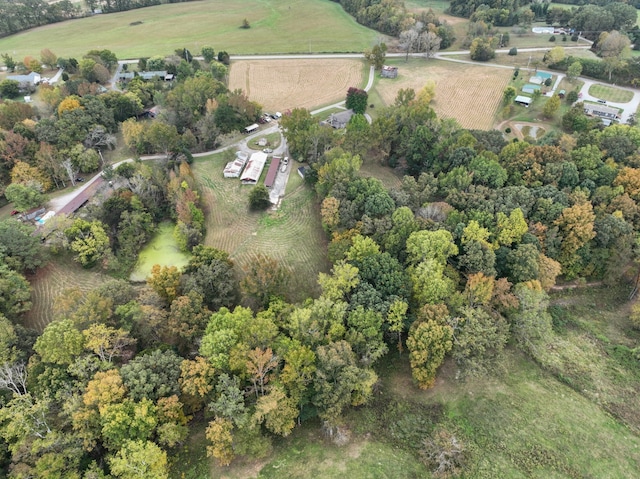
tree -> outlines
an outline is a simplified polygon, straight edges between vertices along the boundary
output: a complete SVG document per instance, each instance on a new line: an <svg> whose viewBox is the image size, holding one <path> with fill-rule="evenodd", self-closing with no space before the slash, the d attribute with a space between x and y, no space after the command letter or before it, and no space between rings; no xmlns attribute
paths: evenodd
<svg viewBox="0 0 640 479"><path fill-rule="evenodd" d="M565 53L564 48L560 46L556 46L546 53L544 57L544 61L549 65L554 65L560 63L565 57Z"/></svg>
<svg viewBox="0 0 640 479"><path fill-rule="evenodd" d="M182 359L171 350L156 350L148 354L140 355L122 367L120 371L124 384L128 391L129 397L138 401L145 398L155 402L162 397L166 397L179 393L178 379L180 376Z"/></svg>
<svg viewBox="0 0 640 479"><path fill-rule="evenodd" d="M90 326L82 332L85 339L85 348L96 354L101 361L112 362L113 359L122 357L127 348L131 347L137 343L135 339L129 337L128 332L123 329L116 329L105 325L101 323L97 323Z"/></svg>
<svg viewBox="0 0 640 479"><path fill-rule="evenodd" d="M346 98L346 108L353 110L354 113L359 114L357 113L364 114L368 104L368 93L364 90L353 87L349 87Z"/></svg>
<svg viewBox="0 0 640 479"><path fill-rule="evenodd" d="M408 61L409 54L413 52L416 45L418 41L419 36L419 32L414 28L414 29L407 30L400 33L399 38L400 45L402 49L406 51L405 61Z"/></svg>
<svg viewBox="0 0 640 479"><path fill-rule="evenodd" d="M0 263L0 314L2 314L11 320L16 320L20 314L30 310L32 305L31 300L31 293L30 286L26 279L19 273L11 269L5 263Z"/></svg>
<svg viewBox="0 0 640 479"><path fill-rule="evenodd" d="M256 185L251 191L249 195L249 204L251 209L256 210L264 210L271 206L270 196L269 191L264 185Z"/></svg>
<svg viewBox="0 0 640 479"><path fill-rule="evenodd" d="M250 24L248 20L245 17L242 22L242 24L241 28L245 29L249 29L250 28Z"/></svg>
<svg viewBox="0 0 640 479"><path fill-rule="evenodd" d="M2 59L5 66L7 67L8 71L12 72L15 71L17 64L13 58L9 55L9 54L5 53L0 55Z"/></svg>
<svg viewBox="0 0 640 479"><path fill-rule="evenodd" d="M257 301L263 308L267 308L271 299L277 297L284 297L289 281L289 272L276 260L263 254L259 253L244 270L245 275L241 283L241 287L244 293Z"/></svg>
<svg viewBox="0 0 640 479"><path fill-rule="evenodd" d="M272 388L269 394L262 396L257 399L254 417L256 421L260 423L264 421L267 429L273 433L284 437L288 436L295 426L295 420L298 415L298 411L292 399L287 396L281 388L276 386Z"/></svg>
<svg viewBox="0 0 640 479"><path fill-rule="evenodd" d="M34 345L34 349L41 357L43 362L64 365L69 365L81 354L84 348L84 339L82 334L75 326L71 320L66 319L49 323Z"/></svg>
<svg viewBox="0 0 640 479"><path fill-rule="evenodd" d="M23 212L39 206L43 204L45 200L45 197L35 186L18 183L13 183L6 187L4 194L8 201L12 202L16 210Z"/></svg>
<svg viewBox="0 0 640 479"><path fill-rule="evenodd" d="M560 97L555 94L547 100L543 108L543 115L547 118L552 118L558 110L561 104Z"/></svg>
<svg viewBox="0 0 640 479"><path fill-rule="evenodd" d="M15 80L7 79L0 81L0 97L9 99L16 98L20 93L19 82Z"/></svg>
<svg viewBox="0 0 640 479"><path fill-rule="evenodd" d="M621 67L625 63L623 59L630 56L630 45L631 43L628 37L615 30L610 32L603 32L600 36L598 43L598 53L603 59L605 66L605 70L608 71L609 80L611 83L612 74L615 69Z"/></svg>
<svg viewBox="0 0 640 479"><path fill-rule="evenodd" d="M253 383L253 388L257 397L265 395L265 385L269 380L269 373L278 366L280 359L269 347L264 350L256 348L248 352L247 356L246 367L248 373Z"/></svg>
<svg viewBox="0 0 640 479"><path fill-rule="evenodd" d="M575 79L581 75L583 67L580 61L574 61L567 69L567 76L569 80L569 81L573 82Z"/></svg>
<svg viewBox="0 0 640 479"><path fill-rule="evenodd" d="M46 48L40 51L40 59L42 63L52 69L56 67L57 59L57 55L54 54L50 49Z"/></svg>
<svg viewBox="0 0 640 479"><path fill-rule="evenodd" d="M166 452L152 442L139 440L125 442L122 447L109 461L111 473L116 477L131 479L168 479L167 460Z"/></svg>
<svg viewBox="0 0 640 479"><path fill-rule="evenodd" d="M27 270L34 271L46 263L46 255L42 245L40 234L35 234L35 229L31 225L23 223L13 219L9 219L4 221L0 222L0 256L7 265L16 271L23 272Z"/></svg>
<svg viewBox="0 0 640 479"><path fill-rule="evenodd" d="M212 443L207 448L207 455L215 458L221 466L228 466L234 458L235 454L233 450L233 424L229 419L218 417L210 422L206 430L206 438Z"/></svg>
<svg viewBox="0 0 640 479"><path fill-rule="evenodd" d="M424 53L426 59L434 57L439 50L441 45L442 39L435 33L431 31L426 31L420 34L419 40L421 48Z"/></svg>
<svg viewBox="0 0 640 479"><path fill-rule="evenodd" d="M111 369L107 371L98 371L94 376L87 384L82 400L84 405L91 408L96 408L101 412L107 405L120 403L126 395L126 390L123 384L121 375L117 369Z"/></svg>
<svg viewBox="0 0 640 479"><path fill-rule="evenodd" d="M415 264L425 260L433 260L444 265L449 257L458 254L458 249L453 240L453 236L446 230L442 229L434 231L423 230L412 233L407 240L406 247L409 261Z"/></svg>
<svg viewBox="0 0 640 479"><path fill-rule="evenodd" d="M173 266L161 266L157 264L152 267L151 275L147 279L147 284L162 298L169 304L178 296L179 292L181 274L177 267Z"/></svg>
<svg viewBox="0 0 640 479"><path fill-rule="evenodd" d="M407 341L407 346L410 352L409 357L412 370L412 376L421 389L427 389L433 386L437 369L442 363L445 355L452 347L453 330L450 326L439 323L433 320L427 320L427 321L414 323L411 327Z"/></svg>
<svg viewBox="0 0 640 479"><path fill-rule="evenodd" d="M478 37L473 40L470 47L470 56L472 60L477 61L487 61L495 57L495 51L489 39Z"/></svg>
<svg viewBox="0 0 640 479"><path fill-rule="evenodd" d="M378 378L372 370L358 367L355 355L347 341L339 341L317 348L317 366L314 384L316 394L312 402L318 407L320 418L325 422L325 426L331 431L338 425L341 414L348 405L358 405L366 403L371 394L371 388Z"/></svg>
<svg viewBox="0 0 640 479"><path fill-rule="evenodd" d="M386 56L387 48L386 44L384 43L376 44L371 50L367 50L363 53L365 57L370 64L373 65L376 70L380 70L384 64Z"/></svg>
<svg viewBox="0 0 640 479"><path fill-rule="evenodd" d="M213 47L209 46L203 46L201 49L201 54L204 58L205 62L210 63L215 60L215 52Z"/></svg>
<svg viewBox="0 0 640 479"><path fill-rule="evenodd" d="M504 90L503 95L503 104L508 105L510 105L513 100L516 96L517 92L515 88L511 86L509 86Z"/></svg>
<svg viewBox="0 0 640 479"><path fill-rule="evenodd" d="M551 317L547 311L548 303L548 297L537 280L526 283L522 283L515 286L514 291L519 303L519 308L509 315L513 335L519 346L529 353L536 357L540 347L544 347L545 343L550 339L552 334Z"/></svg>
<svg viewBox="0 0 640 479"><path fill-rule="evenodd" d="M77 218L70 227L65 230L65 235L68 239L70 243L70 249L77 254L76 259L83 267L92 267L99 261L108 257L111 252L110 248L109 239L102 223L96 220L90 222Z"/></svg>

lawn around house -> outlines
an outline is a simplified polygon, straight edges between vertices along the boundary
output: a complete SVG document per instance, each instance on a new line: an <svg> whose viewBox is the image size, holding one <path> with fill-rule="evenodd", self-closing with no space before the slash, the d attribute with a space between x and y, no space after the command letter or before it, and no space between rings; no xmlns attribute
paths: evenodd
<svg viewBox="0 0 640 479"><path fill-rule="evenodd" d="M18 60L30 55L37 57L45 46L61 57L80 57L92 49L110 49L120 58L136 58L171 53L177 48L187 48L198 55L202 46L210 45L217 51L224 50L231 54L273 53L344 52L361 52L373 44L381 34L360 25L335 2L328 0L301 0L297 2L282 0L204 0L191 2L168 4L116 13L100 15L45 26L0 39L0 52L7 52ZM251 29L239 28L245 18L250 22Z"/></svg>
<svg viewBox="0 0 640 479"><path fill-rule="evenodd" d="M590 95L600 99L617 103L625 103L630 102L633 98L633 92L606 85L594 84L589 89L589 93Z"/></svg>

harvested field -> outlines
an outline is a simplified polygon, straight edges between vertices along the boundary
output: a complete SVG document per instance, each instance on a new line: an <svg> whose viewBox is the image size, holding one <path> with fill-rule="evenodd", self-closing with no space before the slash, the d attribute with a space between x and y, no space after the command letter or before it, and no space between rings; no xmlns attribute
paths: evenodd
<svg viewBox="0 0 640 479"><path fill-rule="evenodd" d="M362 87L364 79L362 61L346 59L311 59L297 60L252 60L232 62L229 78L229 88L233 90L239 88L245 91L251 100L260 103L266 111L274 110L281 111L294 108L311 108L343 100L349 87Z"/></svg>
<svg viewBox="0 0 640 479"><path fill-rule="evenodd" d="M396 80L378 79L375 87L386 105L392 104L398 91L404 88L413 88L417 93L430 79L436 82L436 93L432 105L439 117L456 119L463 128L488 130L492 128L495 115L501 103L502 95L512 74L510 70L443 61L414 59L406 63L402 61L392 63L399 67L399 74Z"/></svg>
<svg viewBox="0 0 640 479"><path fill-rule="evenodd" d="M77 288L84 292L90 291L112 278L94 270L85 270L71 258L66 256L56 257L45 267L39 270L34 276L28 277L32 288L32 296L33 308L24 316L24 326L34 329L40 332L53 320L53 306L56 298L66 290L72 288Z"/></svg>
<svg viewBox="0 0 640 479"><path fill-rule="evenodd" d="M300 301L309 296L318 296L317 276L319 271L328 271L329 265L326 259L326 239L320 223L318 206L315 200L315 193L303 185L286 194L280 209L274 212L253 212L248 209L248 196L252 187L241 184L239 180L221 177L224 160L223 155L214 155L196 161L193 169L200 183L207 219L207 234L204 244L227 251L238 267L238 272L248 265L259 252L275 258L292 272L289 300Z"/></svg>

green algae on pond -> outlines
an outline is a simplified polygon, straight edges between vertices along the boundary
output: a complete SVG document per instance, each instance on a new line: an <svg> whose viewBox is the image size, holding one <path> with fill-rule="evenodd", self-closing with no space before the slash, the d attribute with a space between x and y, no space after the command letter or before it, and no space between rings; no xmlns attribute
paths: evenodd
<svg viewBox="0 0 640 479"><path fill-rule="evenodd" d="M175 266L179 268L183 267L188 263L190 255L180 250L176 241L173 236L174 224L170 222L164 222L159 225L155 235L140 252L136 266L129 279L134 282L143 282L150 275L152 268L156 263L162 266Z"/></svg>

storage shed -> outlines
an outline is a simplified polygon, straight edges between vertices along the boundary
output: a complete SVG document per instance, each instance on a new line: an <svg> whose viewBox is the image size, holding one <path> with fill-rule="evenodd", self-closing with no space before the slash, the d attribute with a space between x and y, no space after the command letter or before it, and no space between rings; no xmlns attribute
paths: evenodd
<svg viewBox="0 0 640 479"><path fill-rule="evenodd" d="M257 184L258 181L266 163L267 159L267 154L262 152L257 152L252 154L247 164L241 177L242 184Z"/></svg>

